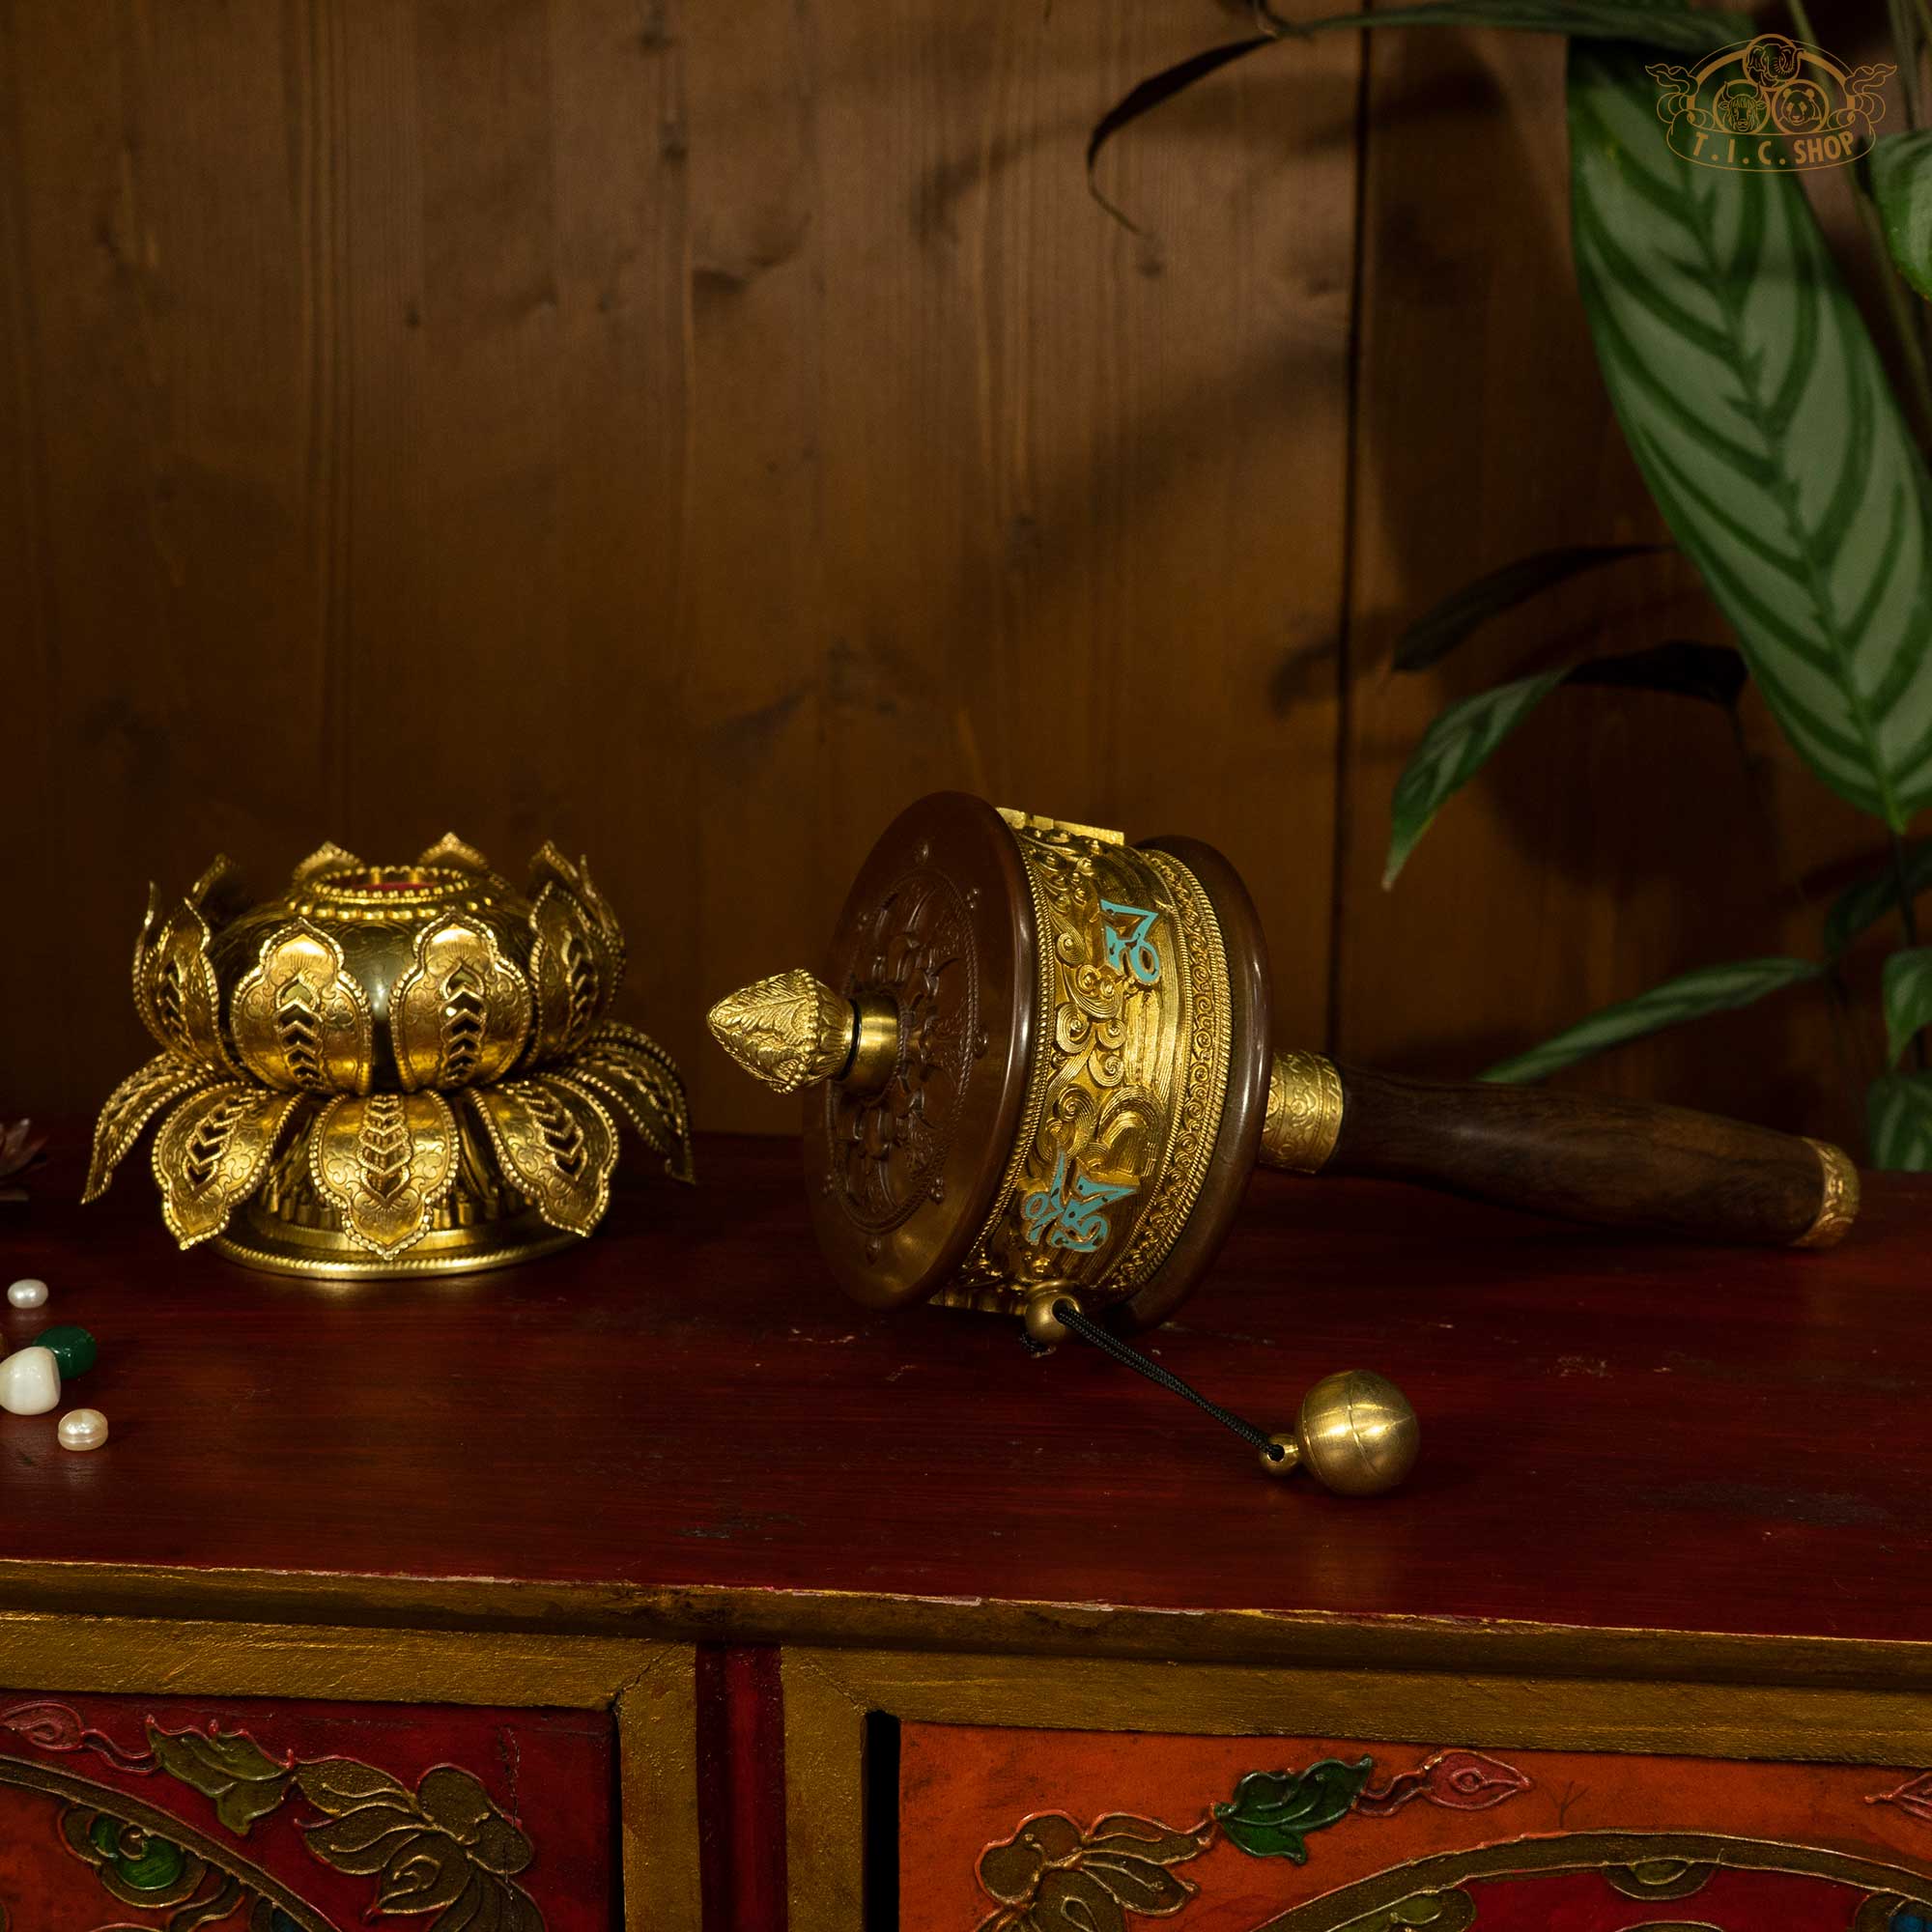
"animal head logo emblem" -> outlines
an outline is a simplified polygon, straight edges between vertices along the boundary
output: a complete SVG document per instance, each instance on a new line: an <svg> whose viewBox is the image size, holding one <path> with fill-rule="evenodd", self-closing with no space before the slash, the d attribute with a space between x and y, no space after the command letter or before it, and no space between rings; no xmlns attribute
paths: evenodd
<svg viewBox="0 0 1932 1932"><path fill-rule="evenodd" d="M1775 32L1719 49L1694 70L1660 61L1645 70L1660 88L1658 111L1673 153L1699 165L1743 171L1777 173L1844 165L1867 154L1886 107L1878 89L1896 70L1889 64L1867 64L1849 70L1821 49Z"/></svg>

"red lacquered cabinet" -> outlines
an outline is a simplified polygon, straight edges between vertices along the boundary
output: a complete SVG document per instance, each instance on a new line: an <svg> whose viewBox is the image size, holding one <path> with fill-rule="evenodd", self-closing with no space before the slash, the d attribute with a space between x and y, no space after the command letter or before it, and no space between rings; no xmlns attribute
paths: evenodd
<svg viewBox="0 0 1932 1932"><path fill-rule="evenodd" d="M108 1920L267 1932L325 1932L383 1916L430 1915L450 1927L551 1928L551 1932L605 1932L618 1898L611 1800L615 1767L613 1726L603 1714L502 1709L0 1693L0 1923L40 1932L92 1932Z"/></svg>
<svg viewBox="0 0 1932 1932"><path fill-rule="evenodd" d="M1260 1176L1215 1276L1151 1344L1166 1364L1246 1414L1286 1423L1318 1375L1355 1365L1391 1375L1422 1415L1423 1457L1402 1492L1359 1503L1263 1476L1230 1439L1095 1356L1028 1357L1005 1322L951 1310L873 1315L841 1302L815 1263L789 1144L701 1141L696 1190L631 1182L591 1242L497 1276L325 1287L175 1252L135 1173L99 1208L74 1207L86 1136L75 1126L24 1209L0 1209L0 1274L48 1280L45 1311L0 1311L9 1350L53 1320L93 1329L100 1361L71 1393L111 1417L103 1450L61 1452L49 1417L0 1417L0 1932L338 1932L384 1921L427 1932L1925 1932L1932 1923L1932 1188L1877 1178L1860 1229L1833 1254L1735 1253L1589 1234L1378 1185Z"/></svg>

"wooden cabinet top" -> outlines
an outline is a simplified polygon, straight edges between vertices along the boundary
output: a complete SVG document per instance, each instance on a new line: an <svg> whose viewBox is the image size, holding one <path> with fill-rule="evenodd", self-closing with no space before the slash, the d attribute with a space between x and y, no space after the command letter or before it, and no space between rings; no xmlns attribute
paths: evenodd
<svg viewBox="0 0 1932 1932"><path fill-rule="evenodd" d="M604 1231L572 1254L469 1279L320 1286L174 1250L137 1160L101 1206L75 1206L84 1135L75 1127L24 1208L0 1208L0 1272L49 1281L44 1310L0 1312L9 1348L56 1321L95 1331L100 1363L69 1396L109 1414L113 1440L90 1456L58 1449L51 1417L0 1416L0 1605L351 1621L406 1616L854 1641L1282 1658L1377 1643L1426 1663L1468 1632L1506 1629L1577 1668L1583 1637L1637 1655L1655 1633L1781 1638L1811 1678L1833 1671L1840 1641L1932 1648L1923 1566L1932 1513L1932 1182L1878 1177L1847 1245L1826 1255L1702 1249L1576 1231L1387 1185L1260 1176L1215 1274L1151 1345L1162 1361L1241 1413L1285 1427L1308 1382L1334 1367L1376 1367L1405 1386L1423 1419L1423 1457L1406 1491L1358 1503L1263 1476L1240 1444L1176 1401L1075 1345L1034 1361L1007 1321L936 1309L871 1315L836 1294L812 1249L791 1144L708 1138L696 1190L645 1179L633 1157Z"/></svg>

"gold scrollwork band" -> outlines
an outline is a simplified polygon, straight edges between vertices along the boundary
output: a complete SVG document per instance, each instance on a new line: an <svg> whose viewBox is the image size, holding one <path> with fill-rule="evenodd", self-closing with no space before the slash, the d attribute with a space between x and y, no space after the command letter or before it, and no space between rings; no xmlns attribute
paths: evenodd
<svg viewBox="0 0 1932 1932"><path fill-rule="evenodd" d="M992 1210L957 1279L933 1297L939 1303L1015 1313L1029 1295L1045 1287L1076 1289L1092 1307L1122 1300L1155 1271L1172 1248L1200 1192L1216 1140L1232 1057L1232 1008L1224 942L1211 903L1190 869L1170 855L1128 846L1118 833L1006 811L1025 867L1038 928L1040 1026L1018 1139Z"/></svg>
<svg viewBox="0 0 1932 1932"><path fill-rule="evenodd" d="M1812 1223L1791 1245L1799 1248L1821 1249L1835 1245L1852 1226L1861 1205L1861 1189L1857 1170L1847 1155L1833 1145L1816 1140L1806 1140L1818 1156L1823 1173L1823 1191L1820 1206Z"/></svg>
<svg viewBox="0 0 1932 1932"><path fill-rule="evenodd" d="M1344 1094L1338 1070L1325 1057L1303 1051L1277 1051L1272 1060L1259 1159L1265 1165L1308 1175L1320 1173L1331 1155L1339 1136L1344 1108Z"/></svg>

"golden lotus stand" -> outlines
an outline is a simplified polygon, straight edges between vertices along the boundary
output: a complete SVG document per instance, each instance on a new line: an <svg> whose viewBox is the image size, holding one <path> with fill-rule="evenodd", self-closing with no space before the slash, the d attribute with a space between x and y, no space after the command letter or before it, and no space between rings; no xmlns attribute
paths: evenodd
<svg viewBox="0 0 1932 1932"><path fill-rule="evenodd" d="M98 1198L147 1123L162 1116L153 1153L165 1222L184 1249L204 1241L251 1267L346 1279L479 1270L531 1258L589 1235L606 1209L622 1120L679 1179L692 1179L688 1112L676 1065L646 1035L608 1018L625 963L621 931L587 872L548 844L533 859L527 893L517 892L453 834L405 867L371 866L329 844L298 866L285 894L248 905L223 859L169 909L151 900L134 959L135 1006L163 1051L121 1084L100 1113L84 1200Z"/></svg>

